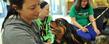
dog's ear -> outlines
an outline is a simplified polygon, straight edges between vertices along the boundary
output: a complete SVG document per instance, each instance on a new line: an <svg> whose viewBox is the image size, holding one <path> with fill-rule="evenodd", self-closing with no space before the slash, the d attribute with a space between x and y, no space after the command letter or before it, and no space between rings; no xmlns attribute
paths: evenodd
<svg viewBox="0 0 109 44"><path fill-rule="evenodd" d="M59 18L55 20L58 24L58 25L63 26L63 25L66 26L68 26L66 25L70 23L66 22L68 21L62 18Z"/></svg>
<svg viewBox="0 0 109 44"><path fill-rule="evenodd" d="M55 21L54 21L50 23L51 29L53 27L54 29L57 25Z"/></svg>
<svg viewBox="0 0 109 44"><path fill-rule="evenodd" d="M61 18L59 18L54 21L56 22L58 26L63 26L63 23Z"/></svg>

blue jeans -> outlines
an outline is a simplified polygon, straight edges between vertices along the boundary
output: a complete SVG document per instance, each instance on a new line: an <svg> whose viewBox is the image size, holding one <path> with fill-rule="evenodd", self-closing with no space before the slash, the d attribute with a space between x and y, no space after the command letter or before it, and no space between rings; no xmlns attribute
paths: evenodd
<svg viewBox="0 0 109 44"><path fill-rule="evenodd" d="M72 27L76 30L77 30L77 33L81 38L86 40L91 41L95 40L96 34L96 33L93 28L93 27L89 25L90 26L85 27L88 29L88 32L83 32L82 30L78 30L78 29L80 29L75 26Z"/></svg>

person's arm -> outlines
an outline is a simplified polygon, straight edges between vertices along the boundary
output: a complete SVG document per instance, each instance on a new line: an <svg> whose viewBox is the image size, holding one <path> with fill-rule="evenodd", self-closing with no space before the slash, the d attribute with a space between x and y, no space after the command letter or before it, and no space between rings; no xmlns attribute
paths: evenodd
<svg viewBox="0 0 109 44"><path fill-rule="evenodd" d="M94 7L90 6L89 11L89 19L92 24L92 25L94 29L94 30L97 34L98 36L100 33L100 32L97 27L96 24L95 19L93 15L94 13L93 8Z"/></svg>
<svg viewBox="0 0 109 44"><path fill-rule="evenodd" d="M84 28L79 24L77 22L75 18L73 18L71 19L73 24L80 29Z"/></svg>
<svg viewBox="0 0 109 44"><path fill-rule="evenodd" d="M96 24L95 19L92 14L91 16L90 14L89 18L90 22L91 22L94 29L94 30L97 34L98 36L100 33L100 32L97 27Z"/></svg>
<svg viewBox="0 0 109 44"><path fill-rule="evenodd" d="M75 17L73 18L71 19L73 20L71 20L73 24L74 25L83 31L86 32L88 31L88 29L82 26L76 21Z"/></svg>

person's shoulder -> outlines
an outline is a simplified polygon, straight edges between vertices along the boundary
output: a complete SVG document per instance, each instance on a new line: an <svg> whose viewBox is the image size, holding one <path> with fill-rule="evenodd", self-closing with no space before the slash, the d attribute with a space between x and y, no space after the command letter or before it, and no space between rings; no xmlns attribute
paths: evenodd
<svg viewBox="0 0 109 44"><path fill-rule="evenodd" d="M75 9L76 5L72 5L71 8L72 10L72 8Z"/></svg>
<svg viewBox="0 0 109 44"><path fill-rule="evenodd" d="M26 29L30 28L30 26L18 18L17 19L18 16L13 15L9 17L4 24L4 28L13 29Z"/></svg>
<svg viewBox="0 0 109 44"><path fill-rule="evenodd" d="M70 12L75 11L76 11L76 5L72 5L70 9Z"/></svg>
<svg viewBox="0 0 109 44"><path fill-rule="evenodd" d="M89 5L89 9L93 9L93 6L91 5Z"/></svg>
<svg viewBox="0 0 109 44"><path fill-rule="evenodd" d="M25 36L26 37L27 35L30 36L30 34L29 34L30 31L27 31L30 30L31 28L28 27L23 24L23 23L14 23L13 21L10 22L6 24L5 24L5 26L4 26L4 31L3 32L6 32L2 35L8 39L10 38L10 39L16 40L17 39L23 38ZM17 36L19 36L17 37ZM18 38L18 37L20 37Z"/></svg>
<svg viewBox="0 0 109 44"><path fill-rule="evenodd" d="M22 23L9 23L11 22L7 23L4 27L4 29L12 32L15 31L19 31L23 30L23 31L31 29L31 27L29 27L29 26Z"/></svg>
<svg viewBox="0 0 109 44"><path fill-rule="evenodd" d="M34 38L33 40L31 34L30 34L26 31L24 30L28 29L24 27L20 27L16 25L9 25L11 26L7 25L9 26L5 27L3 35L3 39L4 41L8 41L12 44L30 44L28 43L32 44L35 43ZM14 41L9 41L12 40Z"/></svg>

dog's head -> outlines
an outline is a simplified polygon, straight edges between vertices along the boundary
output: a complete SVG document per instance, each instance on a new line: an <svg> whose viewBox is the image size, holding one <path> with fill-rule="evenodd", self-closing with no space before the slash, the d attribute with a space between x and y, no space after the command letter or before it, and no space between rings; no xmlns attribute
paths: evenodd
<svg viewBox="0 0 109 44"><path fill-rule="evenodd" d="M65 19L59 18L57 19L56 20L51 22L50 25L52 29L53 34L55 34L57 39L61 39L63 36L66 30L66 28L65 24L68 24L66 23L67 21Z"/></svg>

